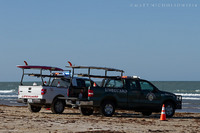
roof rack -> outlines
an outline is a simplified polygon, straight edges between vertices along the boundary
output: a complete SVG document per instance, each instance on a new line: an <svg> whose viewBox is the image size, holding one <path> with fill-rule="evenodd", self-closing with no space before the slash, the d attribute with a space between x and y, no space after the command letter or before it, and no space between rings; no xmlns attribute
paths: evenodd
<svg viewBox="0 0 200 133"><path fill-rule="evenodd" d="M45 78L46 77L61 77L59 78L64 77L66 76L62 75L50 75L36 74L25 74L29 76L41 77Z"/></svg>
<svg viewBox="0 0 200 133"><path fill-rule="evenodd" d="M22 75L20 84L23 85L22 81L23 82L24 75L34 76L39 77L41 77L42 82L44 85L43 78L46 77L50 77L50 78L54 76L51 74L52 71L65 71L62 69L57 67L47 66L32 65L27 65L29 64L25 61L24 60L25 65L17 65L17 67L22 69L23 72ZM24 71L28 69L33 69L40 70L40 74L26 73L24 73L26 72ZM43 75L43 73L41 73L45 70L49 70L50 71L50 74L48 75ZM50 79L49 80L50 82Z"/></svg>
<svg viewBox="0 0 200 133"><path fill-rule="evenodd" d="M82 74L78 74L79 77L85 77L98 78L113 78L111 79L115 78L113 79L117 78L121 78L121 76L106 76L94 75Z"/></svg>
<svg viewBox="0 0 200 133"><path fill-rule="evenodd" d="M102 67L88 66L65 66L69 68L74 68L79 69L80 67L80 69L82 68L85 69L83 68L88 69L100 69L110 71L125 72L123 70L112 68Z"/></svg>
<svg viewBox="0 0 200 133"><path fill-rule="evenodd" d="M65 67L72 68L72 77L75 75L77 75L81 77L97 78L119 78L120 76L107 76L107 72L110 71L114 71L119 72L121 73L121 78L123 75L124 71L119 69L112 68L102 67L88 66L67 66ZM105 71L105 75L104 76L100 75L91 75L90 72L91 68L92 69L104 70ZM86 74L80 74L82 73L78 74L75 74L74 71L76 69L88 69L88 73Z"/></svg>

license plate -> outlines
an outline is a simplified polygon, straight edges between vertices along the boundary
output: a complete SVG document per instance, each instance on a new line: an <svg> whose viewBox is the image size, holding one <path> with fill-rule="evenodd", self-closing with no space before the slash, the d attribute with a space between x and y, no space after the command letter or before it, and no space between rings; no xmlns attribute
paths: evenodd
<svg viewBox="0 0 200 133"><path fill-rule="evenodd" d="M31 103L32 103L32 99L28 99L28 102Z"/></svg>

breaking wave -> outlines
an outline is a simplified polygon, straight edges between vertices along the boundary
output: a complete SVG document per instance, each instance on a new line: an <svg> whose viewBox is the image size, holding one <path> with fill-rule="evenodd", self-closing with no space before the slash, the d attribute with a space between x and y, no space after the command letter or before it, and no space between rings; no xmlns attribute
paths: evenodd
<svg viewBox="0 0 200 133"><path fill-rule="evenodd" d="M15 90L0 90L0 93L11 93L15 92Z"/></svg>

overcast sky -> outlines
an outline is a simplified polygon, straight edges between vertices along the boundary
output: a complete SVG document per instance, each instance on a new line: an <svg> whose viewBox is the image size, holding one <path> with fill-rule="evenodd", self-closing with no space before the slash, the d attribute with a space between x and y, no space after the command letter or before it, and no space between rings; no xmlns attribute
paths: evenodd
<svg viewBox="0 0 200 133"><path fill-rule="evenodd" d="M78 65L101 66L122 69L125 71L125 75L136 75L148 80L155 81L200 81L200 0L56 0L0 0L0 62L0 81L20 81L22 71L15 65L24 65L24 59L31 65L40 65L55 66L63 68L67 65L67 61L71 61L73 64Z"/></svg>

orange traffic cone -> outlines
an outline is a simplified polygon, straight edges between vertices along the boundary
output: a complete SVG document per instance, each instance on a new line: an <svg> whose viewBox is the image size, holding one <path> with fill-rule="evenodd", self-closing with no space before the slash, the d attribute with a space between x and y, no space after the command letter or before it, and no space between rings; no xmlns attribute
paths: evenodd
<svg viewBox="0 0 200 133"><path fill-rule="evenodd" d="M166 119L165 109L165 105L163 103L161 115L160 118L160 120L165 121Z"/></svg>

